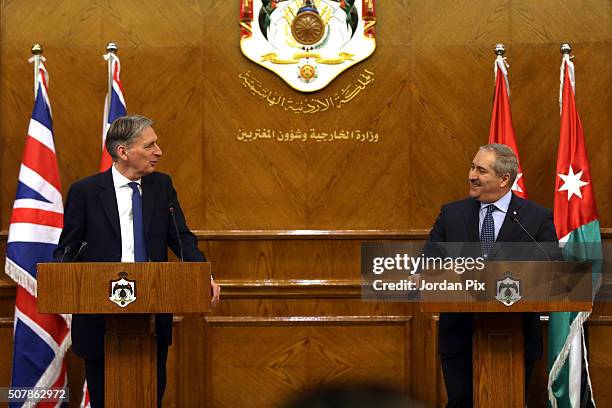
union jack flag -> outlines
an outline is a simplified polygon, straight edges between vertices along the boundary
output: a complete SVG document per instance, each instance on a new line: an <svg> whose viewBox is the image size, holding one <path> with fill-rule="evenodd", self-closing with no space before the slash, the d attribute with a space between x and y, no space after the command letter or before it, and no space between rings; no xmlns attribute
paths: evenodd
<svg viewBox="0 0 612 408"><path fill-rule="evenodd" d="M6 252L5 272L18 284L16 294L14 328L14 341L12 379L12 387L65 387L67 383L65 355L71 344L70 333L70 315L38 314L36 298L37 294L36 264L40 262L51 262L63 227L63 207L59 174L56 156L52 126L52 115L48 94L48 74L41 59L35 81L37 90L19 174L16 196L11 217ZM25 403L11 404L11 407L60 406L62 403L39 403L35 400L29 400Z"/></svg>
<svg viewBox="0 0 612 408"><path fill-rule="evenodd" d="M105 148L105 141L107 132L114 120L121 116L125 116L127 112L125 100L123 94L123 90L120 78L120 63L119 58L112 52L103 55L109 62L111 77L109 80L109 91L105 99L104 116L102 144L102 156L100 166L100 172L108 170L112 164L111 157Z"/></svg>

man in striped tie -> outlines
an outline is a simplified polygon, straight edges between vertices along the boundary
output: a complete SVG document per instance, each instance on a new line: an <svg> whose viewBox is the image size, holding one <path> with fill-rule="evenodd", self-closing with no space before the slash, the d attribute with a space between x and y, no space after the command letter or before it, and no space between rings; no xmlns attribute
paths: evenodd
<svg viewBox="0 0 612 408"><path fill-rule="evenodd" d="M518 174L518 160L510 147L500 144L489 144L481 147L472 161L468 175L469 187L469 198L445 204L434 224L424 250L427 256L440 256L440 247L436 243L452 242L464 244L465 256L476 256L491 260L508 259L495 244L501 242L532 242L531 235L536 242L557 242L556 232L551 211L532 202L521 198L512 193L511 188ZM464 313L441 313L439 321L439 350L448 398L448 407L471 407L473 402L472 375L472 349L473 315ZM523 331L525 335L525 377L527 386L535 361L542 357L542 336L539 315L534 313L524 313L523 318ZM559 250L544 255L536 250L532 259L562 259ZM529 235L522 229L519 223L528 231Z"/></svg>
<svg viewBox="0 0 612 408"><path fill-rule="evenodd" d="M108 132L105 143L106 148L113 160L113 164L109 170L78 181L71 186L66 199L64 227L55 254L56 260L92 262L166 262L168 247L178 256L187 261L204 262L205 258L197 246L197 239L188 228L170 177L154 170L163 153L157 142L157 136L152 126L154 122L142 115L123 116L114 121ZM85 371L92 408L104 407L104 342L105 322L103 316L89 315L74 315L72 325L72 340L74 352L85 360ZM158 314L156 318L157 348L158 406L161 406L166 380L165 366L169 345L172 339L172 315ZM219 301L220 287L211 280L213 291L213 304ZM173 216L176 220L176 231Z"/></svg>

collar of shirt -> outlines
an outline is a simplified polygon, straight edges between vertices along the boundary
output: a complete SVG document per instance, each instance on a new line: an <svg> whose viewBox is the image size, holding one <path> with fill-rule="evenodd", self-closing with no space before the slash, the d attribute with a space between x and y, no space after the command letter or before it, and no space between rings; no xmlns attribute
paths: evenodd
<svg viewBox="0 0 612 408"><path fill-rule="evenodd" d="M116 168L114 164L111 168L112 177L115 190L117 190L123 187L127 187L129 188L128 184L132 181L120 173ZM142 193L141 179L138 179L134 182L138 183L139 189Z"/></svg>
<svg viewBox="0 0 612 408"><path fill-rule="evenodd" d="M490 205L494 205L498 209L495 211L500 211L504 214L506 214L508 210L512 196L512 192L508 191L505 195L495 202L491 203L481 203L480 210L483 215L486 215L486 207Z"/></svg>

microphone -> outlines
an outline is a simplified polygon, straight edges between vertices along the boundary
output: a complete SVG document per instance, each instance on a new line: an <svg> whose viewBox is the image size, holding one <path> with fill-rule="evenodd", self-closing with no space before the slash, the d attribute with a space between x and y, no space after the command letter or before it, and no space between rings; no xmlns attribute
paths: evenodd
<svg viewBox="0 0 612 408"><path fill-rule="evenodd" d="M182 241L179 233L178 226L176 221L175 212L176 210L173 204L174 203L170 203L168 207L169 212L170 212L172 217L173 223L178 241L179 246L180 256L181 262L184 262L183 250Z"/></svg>
<svg viewBox="0 0 612 408"><path fill-rule="evenodd" d="M541 245L526 229L520 222L518 219L518 216L516 210L514 210L513 213L514 218L512 219L515 223L519 225L520 227L537 246L538 246L545 256L547 261L551 261L550 257Z"/></svg>
<svg viewBox="0 0 612 408"><path fill-rule="evenodd" d="M69 245L67 245L64 250L61 258L59 262L62 263L63 263L64 259L67 254L71 249L71 246Z"/></svg>
<svg viewBox="0 0 612 408"><path fill-rule="evenodd" d="M83 241L78 250L76 254L73 259L73 261L76 261L78 257L82 251L87 245L88 244L87 241Z"/></svg>

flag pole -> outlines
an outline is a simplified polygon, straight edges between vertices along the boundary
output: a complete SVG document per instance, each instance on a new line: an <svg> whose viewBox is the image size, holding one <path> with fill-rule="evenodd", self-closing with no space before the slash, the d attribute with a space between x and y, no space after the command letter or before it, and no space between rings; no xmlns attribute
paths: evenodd
<svg viewBox="0 0 612 408"><path fill-rule="evenodd" d="M570 53L572 49L571 44L567 43L562 43L560 47L560 50L561 54L565 55Z"/></svg>
<svg viewBox="0 0 612 408"><path fill-rule="evenodd" d="M502 56L502 58L505 53L505 46L503 43L499 43L495 45L495 47L494 51L496 55L501 56Z"/></svg>
<svg viewBox="0 0 612 408"><path fill-rule="evenodd" d="M560 47L560 52L562 55L562 60L560 72L560 81L559 100L560 114L562 110L562 105L563 89L565 70L569 68L569 74L571 86L575 95L575 77L573 68L573 64L570 60L574 57L570 55L572 48L570 43L562 43Z"/></svg>
<svg viewBox="0 0 612 408"><path fill-rule="evenodd" d="M37 94L38 90L38 76L39 72L40 62L45 60L42 55L43 49L39 43L34 43L31 48L31 51L33 55L29 60L29 62L34 64L34 98L36 99Z"/></svg>
<svg viewBox="0 0 612 408"><path fill-rule="evenodd" d="M107 100L106 102L107 106L110 106L110 101L112 89L113 81L113 74L112 69L113 65L113 61L115 57L118 50L118 46L113 42L108 42L106 48L107 53L102 56L107 61L108 79L108 85Z"/></svg>
<svg viewBox="0 0 612 408"><path fill-rule="evenodd" d="M496 58L494 64L494 78L496 81L497 77L498 70L500 66L505 75L504 78L506 82L506 88L509 97L510 95L510 89L509 84L507 80L507 72L505 68L509 67L508 63L507 63L505 55L506 49L505 45L503 43L499 43L495 45L494 52L497 57Z"/></svg>

